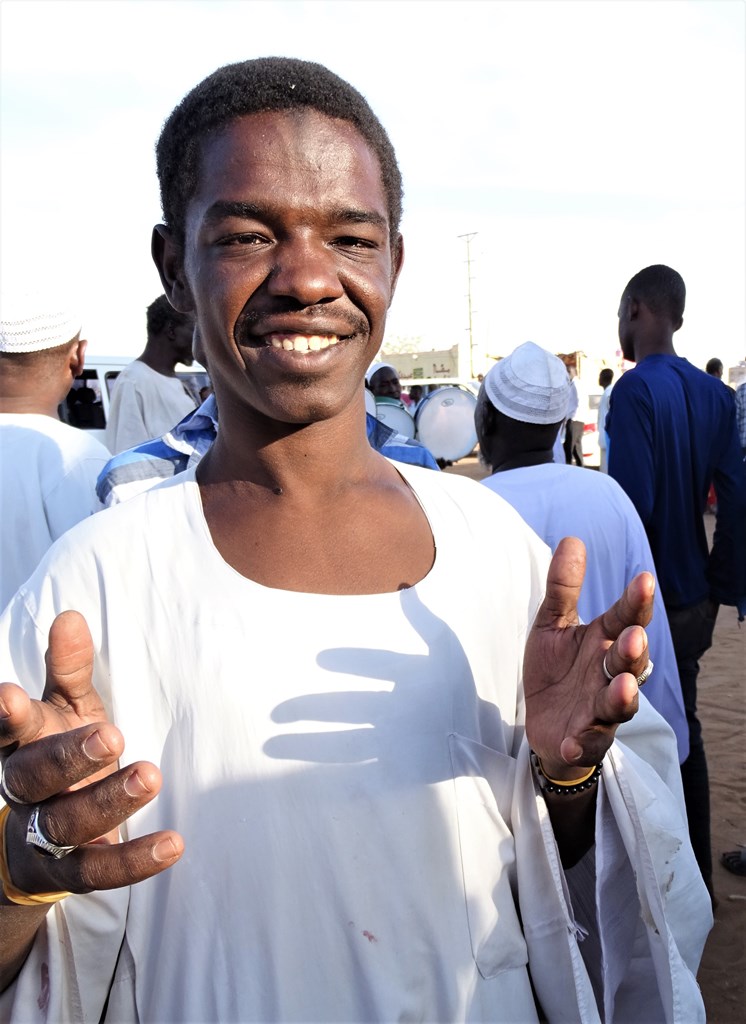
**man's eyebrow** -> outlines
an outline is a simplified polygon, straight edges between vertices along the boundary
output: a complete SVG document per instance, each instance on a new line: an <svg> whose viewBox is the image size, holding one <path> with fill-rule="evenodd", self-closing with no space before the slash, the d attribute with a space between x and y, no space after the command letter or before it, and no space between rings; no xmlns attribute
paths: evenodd
<svg viewBox="0 0 746 1024"><path fill-rule="evenodd" d="M235 200L217 200L207 209L206 218L207 222L215 222L226 218L233 217L244 219L261 219L266 213L262 208L255 204Z"/></svg>
<svg viewBox="0 0 746 1024"><path fill-rule="evenodd" d="M218 199L210 206L206 213L205 219L209 224L231 217L247 220L257 219L263 220L271 216L271 212L257 204L239 200L226 200ZM362 208L341 207L330 211L329 219L332 223L343 224L370 224L385 230L388 226L388 218L376 211Z"/></svg>
<svg viewBox="0 0 746 1024"><path fill-rule="evenodd" d="M336 222L360 224L370 224L379 227L384 228L388 227L388 219L379 213L371 210L355 208L341 208L332 212L332 219Z"/></svg>

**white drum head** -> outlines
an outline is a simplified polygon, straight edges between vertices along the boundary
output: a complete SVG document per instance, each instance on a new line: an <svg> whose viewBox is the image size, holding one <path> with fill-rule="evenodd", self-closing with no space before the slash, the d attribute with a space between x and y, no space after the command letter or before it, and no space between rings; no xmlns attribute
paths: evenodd
<svg viewBox="0 0 746 1024"><path fill-rule="evenodd" d="M377 418L387 426L409 439L415 439L415 422L400 400L382 397L376 397L375 401Z"/></svg>
<svg viewBox="0 0 746 1024"><path fill-rule="evenodd" d="M453 462L470 454L477 442L477 437L474 419L477 399L470 391L456 387L443 387L427 395L418 406L415 416L416 437L436 458Z"/></svg>
<svg viewBox="0 0 746 1024"><path fill-rule="evenodd" d="M364 391L366 412L375 418L377 415L376 403L375 398L371 391L365 386Z"/></svg>

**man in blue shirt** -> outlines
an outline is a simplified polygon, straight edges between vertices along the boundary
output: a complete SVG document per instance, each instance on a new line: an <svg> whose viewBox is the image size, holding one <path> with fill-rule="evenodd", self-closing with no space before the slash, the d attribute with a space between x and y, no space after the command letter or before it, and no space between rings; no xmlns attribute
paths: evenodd
<svg viewBox="0 0 746 1024"><path fill-rule="evenodd" d="M627 284L619 307L619 337L624 358L638 365L620 378L612 393L606 427L610 438L609 473L622 485L636 507L647 532L670 625L690 731L690 755L681 768L692 842L703 876L712 896L708 773L700 726L696 712L696 687L700 659L710 647L719 604L737 605L746 559L746 473L738 442L733 394L721 381L699 370L674 352L673 336L683 323L685 285L679 273L661 264L644 269ZM713 481L719 498L713 550L709 552L703 517L709 487Z"/></svg>

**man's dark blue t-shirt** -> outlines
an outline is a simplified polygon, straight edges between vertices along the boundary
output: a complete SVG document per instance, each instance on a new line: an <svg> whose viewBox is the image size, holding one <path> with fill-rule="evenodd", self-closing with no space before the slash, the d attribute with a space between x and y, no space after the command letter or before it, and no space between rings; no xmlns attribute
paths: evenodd
<svg viewBox="0 0 746 1024"><path fill-rule="evenodd" d="M621 377L613 388L606 428L610 438L609 471L631 498L647 531L665 604L673 608L690 607L710 597L722 604L737 604L746 574L746 472L738 440L733 392L722 382L691 365L686 359L672 355L650 355ZM709 553L703 517L708 491L714 481L718 507L713 550Z"/></svg>

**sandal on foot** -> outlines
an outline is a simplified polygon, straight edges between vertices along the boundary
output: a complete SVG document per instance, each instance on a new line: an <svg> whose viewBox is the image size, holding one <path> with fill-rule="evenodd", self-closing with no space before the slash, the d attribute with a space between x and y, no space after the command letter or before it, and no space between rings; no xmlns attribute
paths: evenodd
<svg viewBox="0 0 746 1024"><path fill-rule="evenodd" d="M725 852L721 854L720 861L725 868L732 873L743 876L746 875L746 848L741 848L734 851Z"/></svg>

